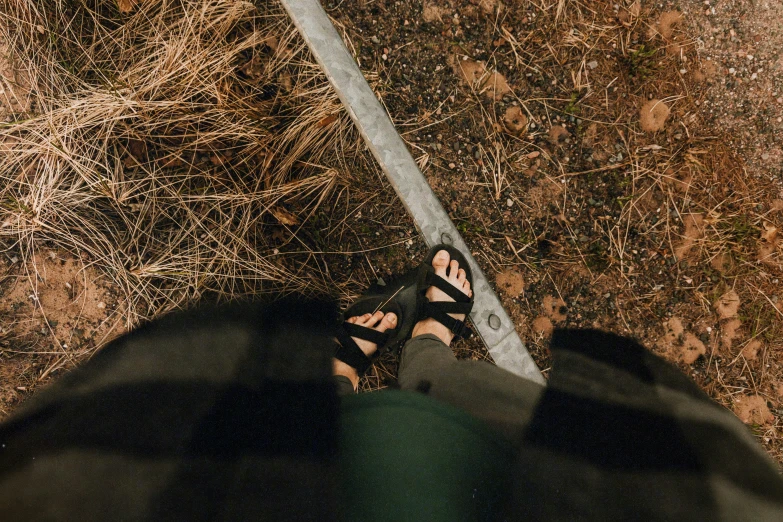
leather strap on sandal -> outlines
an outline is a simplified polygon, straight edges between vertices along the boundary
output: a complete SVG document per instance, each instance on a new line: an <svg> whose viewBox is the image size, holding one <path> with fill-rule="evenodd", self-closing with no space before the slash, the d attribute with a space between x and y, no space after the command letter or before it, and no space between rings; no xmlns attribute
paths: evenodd
<svg viewBox="0 0 783 522"><path fill-rule="evenodd" d="M373 329L350 323L344 321L342 329L337 334L340 345L335 352L334 357L343 362L356 369L359 376L362 376L372 364L372 359L365 354L359 347L352 337L363 339L373 343L379 346L383 346L387 341L389 337L389 333L385 332L381 333Z"/></svg>
<svg viewBox="0 0 783 522"><path fill-rule="evenodd" d="M373 329L347 322L343 322L343 330L350 336L359 338L375 344L380 347L384 345L388 340L389 336L389 332L379 332Z"/></svg>
<svg viewBox="0 0 783 522"><path fill-rule="evenodd" d="M472 303L472 300L464 293L448 281L437 275L432 267L428 267L427 273L425 279L425 287L434 286L444 292L456 302L461 303Z"/></svg>
<svg viewBox="0 0 783 522"><path fill-rule="evenodd" d="M333 357L343 362L356 369L359 376L363 375L370 366L372 361L361 350L352 338L347 333L340 331L337 335L340 346L338 346Z"/></svg>
<svg viewBox="0 0 783 522"><path fill-rule="evenodd" d="M422 312L424 316L434 319L448 328L455 336L467 339L472 335L472 332L465 322L454 318L447 314L463 314L467 316L472 310L473 304L473 300L449 282L436 274L433 269L428 267L423 288L434 286L442 291L452 298L456 302L440 301L431 302L425 298Z"/></svg>

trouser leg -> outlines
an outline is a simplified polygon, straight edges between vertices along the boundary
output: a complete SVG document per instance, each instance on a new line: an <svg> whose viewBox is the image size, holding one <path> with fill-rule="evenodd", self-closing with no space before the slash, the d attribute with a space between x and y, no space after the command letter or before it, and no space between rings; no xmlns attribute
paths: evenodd
<svg viewBox="0 0 783 522"><path fill-rule="evenodd" d="M402 351L398 380L402 389L422 391L441 401L462 409L474 416L485 421L509 439L516 440L524 430L544 389L540 384L518 376L484 361L460 361L455 358L450 348L433 334L424 334L408 341Z"/></svg>
<svg viewBox="0 0 783 522"><path fill-rule="evenodd" d="M356 393L353 384L349 378L342 375L338 375L334 377L334 381L336 385L337 390L337 394L342 397L343 396L352 395Z"/></svg>

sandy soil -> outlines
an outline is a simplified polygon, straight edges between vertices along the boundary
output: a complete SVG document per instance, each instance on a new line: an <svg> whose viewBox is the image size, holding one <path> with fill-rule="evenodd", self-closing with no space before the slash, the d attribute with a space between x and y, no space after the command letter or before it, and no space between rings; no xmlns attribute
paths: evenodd
<svg viewBox="0 0 783 522"><path fill-rule="evenodd" d="M29 110L31 105L30 88L30 81L21 65L13 62L9 57L8 45L0 36L0 122L6 121L12 114L19 113L23 113Z"/></svg>
<svg viewBox="0 0 783 522"><path fill-rule="evenodd" d="M324 5L350 39L363 72L385 105L429 181L497 290L544 374L551 363L546 341L555 326L600 328L633 336L678 366L716 400L746 422L773 457L783 461L783 240L783 70L780 3L727 1L513 2L506 0L365 0L353 3L326 1ZM71 363L64 346L84 356L116 332L122 306L100 274L91 272L89 260L41 249L29 267L4 259L3 306L3 393L9 404ZM333 255L309 258L306 270L344 290L411 267L420 257L423 245L374 165L360 159L347 166L354 178L337 192L345 197L300 230L298 240L314 251L331 251ZM5 117L25 106L26 81L2 61ZM391 355L381 360L362 385L365 389L383 387L394 380L395 362ZM460 357L487 358L479 343L457 345ZM283 248L286 216L278 217Z"/></svg>
<svg viewBox="0 0 783 522"><path fill-rule="evenodd" d="M116 292L94 268L85 265L83 260L63 252L43 251L35 255L26 266L21 266L17 257L0 261L2 298L0 307L0 415L6 414L28 395L63 371L71 369L101 346L123 332L123 315L117 304Z"/></svg>
<svg viewBox="0 0 783 522"><path fill-rule="evenodd" d="M781 458L781 395L783 379L783 307L779 306L783 260L779 229L783 225L780 147L781 143L780 4L771 2L679 2L503 2L499 0L430 0L325 4L346 29L357 50L357 57L435 190L490 278L494 278L504 303L542 370L549 369L547 338L556 326L600 328L635 337L680 367L716 399L748 423L774 457Z"/></svg>

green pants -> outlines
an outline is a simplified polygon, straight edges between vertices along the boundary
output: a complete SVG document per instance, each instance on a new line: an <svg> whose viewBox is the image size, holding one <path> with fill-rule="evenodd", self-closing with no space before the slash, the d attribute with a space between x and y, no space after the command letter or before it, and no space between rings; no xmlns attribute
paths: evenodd
<svg viewBox="0 0 783 522"><path fill-rule="evenodd" d="M401 389L425 393L438 400L461 409L488 424L505 437L513 441L517 439L527 424L545 388L539 384L511 373L485 361L458 361L449 347L434 335L426 334L410 339L402 350L398 379ZM353 388L348 378L337 378L340 396L353 393Z"/></svg>

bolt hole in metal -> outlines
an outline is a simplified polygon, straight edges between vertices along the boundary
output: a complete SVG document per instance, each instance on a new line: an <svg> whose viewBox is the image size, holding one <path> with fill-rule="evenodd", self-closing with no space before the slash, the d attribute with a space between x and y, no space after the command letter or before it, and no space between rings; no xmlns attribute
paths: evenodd
<svg viewBox="0 0 783 522"><path fill-rule="evenodd" d="M491 328L495 330L499 329L501 325L501 320L498 316L494 314L490 314L489 318L488 319L488 323Z"/></svg>
<svg viewBox="0 0 783 522"><path fill-rule="evenodd" d="M438 241L453 246L460 240L459 234L427 182L375 94L365 80L359 68L318 0L281 0L308 46L351 116L359 131L419 229L436 232L431 236L427 232L427 243L431 246ZM473 317L487 317L487 321L477 321L476 328L497 366L544 385L545 380L514 330L510 319L478 266L473 264L474 286L477 292ZM470 251L464 251L465 256L470 260ZM431 200L433 205L421 204Z"/></svg>

